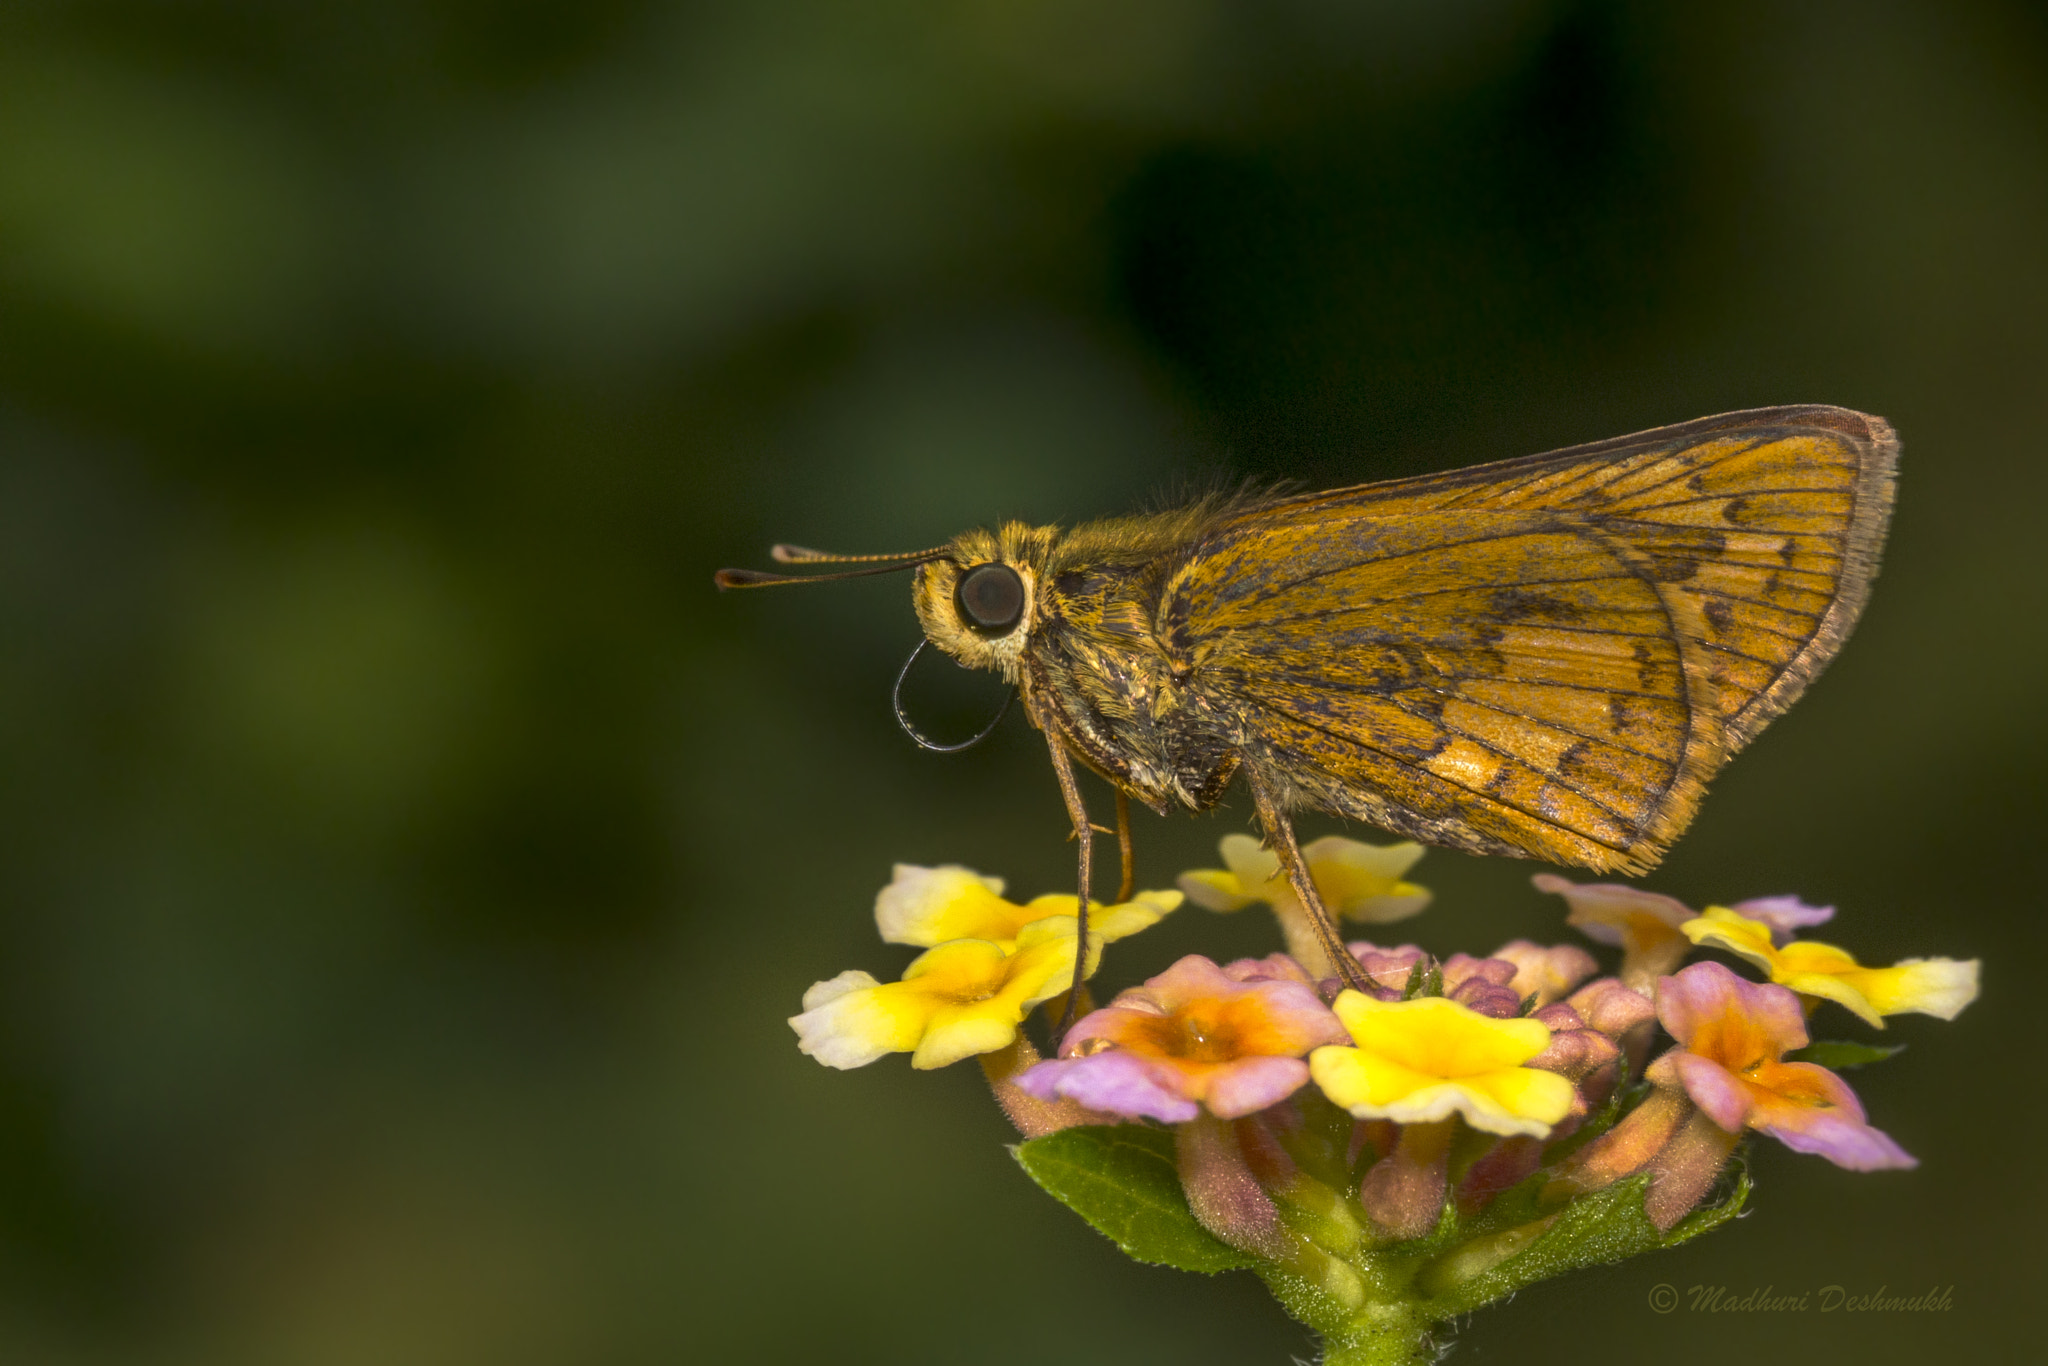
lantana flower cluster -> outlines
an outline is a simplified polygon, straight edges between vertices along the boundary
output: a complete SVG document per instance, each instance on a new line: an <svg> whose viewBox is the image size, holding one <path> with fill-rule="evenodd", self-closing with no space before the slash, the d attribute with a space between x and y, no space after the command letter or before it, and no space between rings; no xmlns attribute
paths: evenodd
<svg viewBox="0 0 2048 1366"><path fill-rule="evenodd" d="M1319 948L1272 855L1245 835L1223 840L1224 869L1187 872L1175 889L1091 909L1084 978L1098 966L1101 944L1145 930L1189 900L1221 912L1267 903L1290 951L1221 964L1194 954L1082 1016L1043 1060L1024 1030L1034 1006L1062 1004L1079 950L1074 896L1008 902L1002 882L959 867L899 866L874 908L883 939L926 949L893 984L853 971L813 986L793 1024L802 1050L831 1067L854 1068L899 1051L924 1069L978 1056L997 1099L1027 1140L1018 1155L1035 1178L1137 1257L1209 1270L1242 1265L1262 1274L1289 1309L1325 1336L1327 1362L1427 1360L1434 1326L1558 1271L1682 1241L1734 1215L1747 1189L1737 1151L1752 1132L1857 1172L1910 1167L1917 1161L1869 1119L1851 1087L1820 1060L1875 1061L1887 1050L1811 1041L1808 1016L1837 1006L1873 1027L1905 1011L1951 1019L1977 995L1978 963L1932 958L1866 968L1840 947L1796 937L1835 913L1782 895L1693 911L1670 896L1539 874L1534 885L1567 901L1567 924L1621 955L1612 975L1583 946L1514 940L1483 956L1434 957L1415 945L1348 944L1365 985L1349 988ZM1421 912L1431 894L1403 879L1423 850L1329 837L1304 850L1326 905L1349 918L1385 924ZM1124 1218L1113 1193L1123 1187L1149 1211L1166 1195L1185 1202L1186 1229ZM1717 960L1685 961L1704 947L1756 966L1766 980L1750 980Z"/></svg>

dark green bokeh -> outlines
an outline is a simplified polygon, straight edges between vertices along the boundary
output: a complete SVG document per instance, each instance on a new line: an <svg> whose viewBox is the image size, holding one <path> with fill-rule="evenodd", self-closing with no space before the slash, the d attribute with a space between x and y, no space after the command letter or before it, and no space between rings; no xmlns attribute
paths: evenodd
<svg viewBox="0 0 2048 1366"><path fill-rule="evenodd" d="M1514 455L1741 406L1823 400L1885 413L1905 437L1904 481L1885 575L1843 659L1728 774L1652 885L1697 903L1789 890L1843 908L1833 935L1867 957L1983 956L1988 991L1956 1024L1896 1020L1905 1055L1855 1078L1875 1120L1924 1160L1918 1173L1855 1176L1766 1145L1753 1216L1678 1253L1545 1286L1473 1321L1459 1358L1541 1363L1618 1350L1661 1361L1994 1358L2031 1330L2043 1202L2028 971L2040 962L2048 325L2048 31L2030 5L1425 3L837 4L557 0L165 4L10 5L0 40L0 1360L62 1363L1283 1362L1311 1347L1244 1275L1208 1281L1130 1265L1022 1178L974 1070L828 1072L797 1054L784 1020L813 979L908 958L875 942L867 906L893 860L969 862L1031 894L1065 885L1071 851L1041 746L1019 720L964 757L917 753L888 717L890 674L915 637L900 580L720 599L708 575L783 538L855 551L913 549L994 517L1084 518L1218 472L1336 484ZM1440 895L1415 935L1438 952L1562 932L1521 865L1435 853L1418 872ZM1645 1295L1654 1284L1954 1291L1947 1315L1654 1315ZM1192 952L1264 952L1266 927L1189 912L1110 956L1110 986ZM1207 861L1242 809L1139 826L1143 881ZM932 666L927 724L966 733L994 697Z"/></svg>

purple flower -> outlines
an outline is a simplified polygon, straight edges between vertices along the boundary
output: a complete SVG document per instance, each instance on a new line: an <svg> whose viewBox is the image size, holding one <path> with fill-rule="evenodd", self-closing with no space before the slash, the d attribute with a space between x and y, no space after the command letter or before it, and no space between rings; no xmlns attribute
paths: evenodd
<svg viewBox="0 0 2048 1366"><path fill-rule="evenodd" d="M1694 917L1692 910L1673 898L1621 884L1580 884L1552 874L1535 874L1531 881L1539 890L1565 897L1570 909L1566 921L1599 943L1618 945L1624 950L1620 976L1625 985L1647 993L1651 980L1677 967L1691 950L1690 942L1678 927Z"/></svg>
<svg viewBox="0 0 2048 1366"><path fill-rule="evenodd" d="M1834 906L1816 907L1808 905L1794 894L1745 900L1728 908L1747 918L1765 923L1770 927L1774 941L1781 947L1795 935L1795 931L1830 921L1836 912Z"/></svg>
<svg viewBox="0 0 2048 1366"><path fill-rule="evenodd" d="M1392 1003L1400 999L1415 965L1428 957L1424 950L1413 944L1384 949L1363 940L1347 943L1347 948L1363 969L1368 980L1367 993L1380 1000Z"/></svg>
<svg viewBox="0 0 2048 1366"><path fill-rule="evenodd" d="M1018 1087L1043 1099L1068 1098L1094 1110L1179 1124L1195 1118L1202 1107L1225 1119L1252 1114L1288 1097L1309 1079L1304 1054L1322 1044L1348 1042L1348 1033L1310 987L1295 979L1259 977L1238 982L1206 957L1191 955L1082 1020L1068 1034L1059 1059L1038 1064L1016 1078Z"/></svg>
<svg viewBox="0 0 2048 1366"><path fill-rule="evenodd" d="M1657 983L1657 1016L1681 1045L1651 1064L1646 1077L1664 1086L1678 1085L1719 1128L1732 1133L1748 1128L1771 1135L1797 1151L1815 1153L1853 1171L1918 1165L1891 1138L1868 1124L1860 1102L1840 1076L1815 1064L1781 1061L1784 1052L1807 1045L1808 1036L1797 995L1784 987L1748 982L1720 964L1703 961Z"/></svg>
<svg viewBox="0 0 2048 1366"><path fill-rule="evenodd" d="M1599 966L1590 954L1575 945L1545 947L1523 939L1516 939L1496 949L1490 958L1511 962L1516 968L1515 978L1507 984L1521 997L1536 995L1538 1007L1546 1006L1565 997L1575 986L1596 974Z"/></svg>
<svg viewBox="0 0 2048 1366"><path fill-rule="evenodd" d="M1522 997L1510 986L1518 972L1517 964L1497 958L1478 959L1459 952L1443 963L1444 995L1483 1015L1499 1020L1519 1016Z"/></svg>

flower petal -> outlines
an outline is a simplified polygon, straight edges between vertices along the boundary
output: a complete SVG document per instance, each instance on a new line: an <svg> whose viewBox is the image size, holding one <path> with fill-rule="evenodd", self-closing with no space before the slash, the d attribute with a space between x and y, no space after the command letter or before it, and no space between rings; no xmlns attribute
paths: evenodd
<svg viewBox="0 0 2048 1366"><path fill-rule="evenodd" d="M1727 907L1709 906L1697 917L1687 921L1679 928L1693 944L1720 948L1737 955L1768 971L1772 970L1776 961L1777 951L1771 926L1763 921L1748 918Z"/></svg>
<svg viewBox="0 0 2048 1366"><path fill-rule="evenodd" d="M1297 1057L1255 1056L1219 1067L1209 1079L1203 1100L1212 1113L1223 1119L1233 1119L1256 1113L1285 1099L1306 1084L1310 1077L1309 1064Z"/></svg>
<svg viewBox="0 0 2048 1366"><path fill-rule="evenodd" d="M1420 947L1411 944L1390 948L1381 948L1365 941L1351 941L1346 947L1373 985L1397 994L1405 987L1416 964L1429 956Z"/></svg>
<svg viewBox="0 0 2048 1366"><path fill-rule="evenodd" d="M1806 904L1798 896L1784 895L1749 899L1735 904L1730 909L1747 918L1763 922L1769 926L1776 942L1782 945L1798 930L1830 921L1836 912L1834 906L1816 907Z"/></svg>
<svg viewBox="0 0 2048 1366"><path fill-rule="evenodd" d="M878 980L865 971L847 970L830 979L815 983L807 989L802 999L802 1003L806 1012L815 1010L830 1002L853 992L878 985Z"/></svg>
<svg viewBox="0 0 2048 1366"><path fill-rule="evenodd" d="M1116 942L1150 927L1178 908L1184 900L1183 892L1175 891L1140 891L1131 901L1099 908L1091 907L1090 939L1099 935L1103 942ZM1067 897L1068 905L1077 904L1078 897Z"/></svg>
<svg viewBox="0 0 2048 1366"><path fill-rule="evenodd" d="M1197 1117L1200 1106L1183 1095L1171 1079L1163 1081L1148 1060L1123 1050L1114 1049L1085 1057L1042 1062L1016 1077L1016 1084L1026 1092L1045 1100L1070 1099L1090 1109L1136 1118L1152 1118L1168 1123L1184 1123Z"/></svg>
<svg viewBox="0 0 2048 1366"><path fill-rule="evenodd" d="M791 1019L801 1050L828 1066L847 1068L865 1065L890 1052L912 1052L912 1066L925 1070L1007 1047L1015 1040L1019 1024L1034 1006L1065 989L1072 976L1076 948L1075 923L1071 917L1057 917L1024 926L1013 953L990 941L967 939L936 945L912 962L899 982L882 984L863 972L849 972L813 986L805 995L806 1012Z"/></svg>
<svg viewBox="0 0 2048 1366"><path fill-rule="evenodd" d="M1558 1001L1599 970L1597 963L1591 955L1576 945L1541 946L1525 939L1517 939L1500 946L1489 957L1513 963L1517 971L1508 984L1521 998L1535 994L1538 1008Z"/></svg>
<svg viewBox="0 0 2048 1366"><path fill-rule="evenodd" d="M1514 980L1517 969L1515 964L1507 960L1494 958L1476 958L1463 953L1456 953L1442 962L1442 975L1447 994L1450 989L1476 978L1492 985L1505 986Z"/></svg>
<svg viewBox="0 0 2048 1366"><path fill-rule="evenodd" d="M1681 928L1693 942L1727 949L1767 970L1773 982L1800 993L1837 1002L1878 1028L1885 1028L1882 1016L1910 1012L1926 1013L1950 1020L1978 995L1979 962L1944 959L1908 959L1889 968L1863 967L1844 949L1815 940L1793 940L1778 946L1766 921L1747 918L1731 908L1711 907Z"/></svg>
<svg viewBox="0 0 2048 1366"><path fill-rule="evenodd" d="M1792 992L1780 986L1747 982L1721 964L1701 961L1656 982L1656 1012L1667 1031L1690 1051L1713 1058L1738 1074L1764 1060L1774 1060L1787 1051L1805 1046L1809 1040L1800 1004Z"/></svg>
<svg viewBox="0 0 2048 1366"><path fill-rule="evenodd" d="M1949 1021L1979 995L1979 960L1958 961L1944 958L1906 959L1889 968L1864 968L1843 975L1846 981L1859 990L1879 1013L1886 1015L1911 1012L1925 1013Z"/></svg>
<svg viewBox="0 0 2048 1366"><path fill-rule="evenodd" d="M1650 982L1677 967L1690 950L1690 944L1678 927L1694 917L1691 911L1675 899L1618 884L1577 884L1550 874L1537 874L1531 880L1541 890L1565 896L1571 908L1566 921L1596 941L1622 946L1621 980L1632 989L1648 990Z"/></svg>
<svg viewBox="0 0 2048 1366"><path fill-rule="evenodd" d="M1586 1026L1569 1006L1561 1002L1545 1008L1533 1016L1552 1030L1549 1046L1525 1065L1558 1073L1576 1084L1584 1083L1595 1074L1614 1066L1622 1055L1619 1045L1604 1033Z"/></svg>
<svg viewBox="0 0 2048 1366"><path fill-rule="evenodd" d="M940 1068L970 1057L1006 1048L1017 1039L1021 1018L1005 1018L1007 1012L971 1009L955 1009L935 1012L912 1053L911 1066L919 1071Z"/></svg>
<svg viewBox="0 0 2048 1366"><path fill-rule="evenodd" d="M1845 975L1818 972L1808 973L1773 971L1772 976L1775 983L1804 996L1834 1001L1855 1014L1866 1023L1878 1029L1885 1029L1886 1025L1881 1013L1876 1009L1864 994L1848 981Z"/></svg>
<svg viewBox="0 0 2048 1366"><path fill-rule="evenodd" d="M1223 870L1200 869L1182 873L1177 880L1178 887L1192 903L1216 912L1233 912L1254 904L1259 899L1245 892L1236 874Z"/></svg>
<svg viewBox="0 0 2048 1366"><path fill-rule="evenodd" d="M985 940L1010 951L1027 925L1054 918L1074 916L1079 899L1071 894L1048 894L1021 905L1002 898L1003 880L982 876L958 864L930 867L897 863L892 881L876 895L875 916L883 941L929 947L962 939ZM1090 943L1114 942L1151 926L1180 906L1184 896L1178 891L1147 891L1120 905L1091 904Z"/></svg>
<svg viewBox="0 0 2048 1366"><path fill-rule="evenodd" d="M1746 1126L1755 1107L1752 1088L1716 1060L1681 1049L1672 1050L1653 1064L1649 1075L1652 1081L1662 1081L1667 1073L1673 1074L1693 1102L1721 1128L1731 1132L1738 1132Z"/></svg>
<svg viewBox="0 0 2048 1366"><path fill-rule="evenodd" d="M1224 975L1235 981L1246 982L1265 980L1293 981L1313 989L1317 984L1300 963L1289 955L1277 952L1260 959L1240 959L1225 965L1222 970Z"/></svg>
<svg viewBox="0 0 2048 1366"><path fill-rule="evenodd" d="M1879 1028L1884 1028L1882 1016L1910 1012L1925 1013L1950 1020L1978 996L1979 962L1944 959L1908 959L1888 968L1863 968L1836 949L1847 965L1804 950L1833 948L1797 940L1782 952L1772 979L1797 992L1836 1001Z"/></svg>
<svg viewBox="0 0 2048 1366"><path fill-rule="evenodd" d="M1237 878L1246 895L1267 900L1275 890L1285 890L1291 895L1286 879L1281 874L1278 857L1257 839L1243 833L1234 833L1219 840L1219 851L1229 869Z"/></svg>
<svg viewBox="0 0 2048 1366"><path fill-rule="evenodd" d="M1568 922L1599 943L1627 947L1632 939L1643 941L1642 947L1665 941L1667 931L1674 932L1694 913L1677 899L1622 884L1582 884L1548 873L1534 875L1531 881L1539 890L1564 897L1570 908Z"/></svg>
<svg viewBox="0 0 2048 1366"><path fill-rule="evenodd" d="M1599 978L1579 988L1566 1001L1591 1027L1619 1041L1629 1032L1647 1024L1655 1018L1655 1007L1648 996L1624 986L1617 978Z"/></svg>
<svg viewBox="0 0 2048 1366"><path fill-rule="evenodd" d="M1818 1065L1801 1063L1773 1063L1759 1069L1751 1079L1758 1095L1749 1124L1797 1151L1817 1154L1851 1171L1912 1167L1918 1163L1885 1133L1869 1125L1860 1102L1844 1080Z"/></svg>
<svg viewBox="0 0 2048 1366"><path fill-rule="evenodd" d="M1550 1030L1532 1019L1490 1019L1441 996L1387 1004L1355 991L1345 991L1333 1006L1357 1047L1321 1047L1309 1056L1312 1075L1327 1097L1360 1119L1386 1118L1401 1123L1428 1123L1462 1113L1469 1124L1492 1132L1543 1135L1570 1111L1576 1092L1563 1076L1520 1066L1548 1046Z"/></svg>
<svg viewBox="0 0 2048 1366"><path fill-rule="evenodd" d="M1576 1092L1569 1080L1554 1072L1528 1067L1516 1067L1465 1079L1464 1084L1490 1097L1500 1107L1493 1115L1484 1117L1465 1112L1468 1123L1493 1133L1523 1133L1541 1136L1570 1112Z"/></svg>
<svg viewBox="0 0 2048 1366"><path fill-rule="evenodd" d="M1303 848L1303 856L1319 892L1333 916L1383 924L1412 916L1428 906L1432 893L1401 878L1424 855L1424 846L1410 841L1382 847L1334 835L1313 841Z"/></svg>
<svg viewBox="0 0 2048 1366"><path fill-rule="evenodd" d="M1342 1025L1311 989L1298 980L1266 979L1236 981L1209 959L1189 954L1144 984L1121 993L1099 1016L1120 1010L1128 1015L1116 1017L1114 1032L1085 1020L1077 1024L1073 1037L1102 1037L1138 1051L1218 1063L1249 1055L1299 1056L1315 1045L1346 1039Z"/></svg>
<svg viewBox="0 0 2048 1366"><path fill-rule="evenodd" d="M1076 1067L1044 1074L1044 1085L1065 1087L1056 1094L1128 1115L1166 1118L1200 1102L1222 1118L1234 1118L1267 1108L1301 1088L1309 1074L1299 1057L1312 1047L1349 1038L1334 1014L1299 977L1255 975L1239 979L1200 955L1190 955L1076 1023L1062 1044L1063 1059Z"/></svg>
<svg viewBox="0 0 2048 1366"><path fill-rule="evenodd" d="M787 1021L798 1034L800 1051L833 1068L848 1069L864 1066L891 1052L913 1049L922 1028L921 1021L889 1008L889 1003L873 995L880 984L866 972L846 971L832 979L814 984L804 995L805 1012Z"/></svg>
<svg viewBox="0 0 2048 1366"><path fill-rule="evenodd" d="M1387 922L1405 918L1422 910L1432 898L1428 890L1401 878L1425 850L1413 842L1377 846L1339 836L1328 836L1312 842L1303 849L1303 858L1328 910L1336 916L1375 922ZM1235 911L1255 901L1267 902L1285 919L1289 913L1300 914L1299 901L1275 854L1249 835L1233 834L1222 838L1218 847L1228 870L1195 870L1181 875L1177 884L1195 903L1217 911Z"/></svg>
<svg viewBox="0 0 2048 1366"><path fill-rule="evenodd" d="M1072 920L1027 925L1015 954L1003 954L999 946L969 939L935 947L912 963L896 987L915 992L924 1012L924 1028L912 1057L913 1068L935 1068L1008 1045L1031 1008L1064 990L1072 976L1075 946Z"/></svg>
<svg viewBox="0 0 2048 1366"><path fill-rule="evenodd" d="M1000 896L1006 884L999 878L985 877L959 864L930 867L901 863L894 865L892 881L876 895L874 914L883 941L928 948L957 939L1011 940L1027 917L1019 907Z"/></svg>
<svg viewBox="0 0 2048 1366"><path fill-rule="evenodd" d="M1543 1136L1570 1110L1573 1093L1571 1083L1554 1073L1517 1068L1450 1079L1435 1078L1358 1048L1331 1046L1317 1049L1309 1058L1310 1071L1319 1088L1334 1102L1360 1119L1384 1118L1403 1124L1430 1123L1461 1113L1472 1127L1495 1133Z"/></svg>
<svg viewBox="0 0 2048 1366"><path fill-rule="evenodd" d="M1682 1044L1648 1068L1647 1078L1663 1086L1675 1081L1725 1131L1744 1126L1772 1135L1799 1151L1817 1153L1853 1171L1914 1165L1915 1161L1887 1136L1866 1124L1863 1108L1846 1081L1817 1064L1781 1061L1783 1052L1805 1044L1807 1037L1797 997L1784 986L1747 983L1716 963L1698 963L1658 983L1658 1016Z"/></svg>
<svg viewBox="0 0 2048 1366"><path fill-rule="evenodd" d="M1380 1002L1355 991L1346 991L1333 1004L1333 1009L1359 1047L1421 1073L1442 1078L1478 1075L1521 1065L1544 1050L1549 1041L1549 1029L1531 1019L1489 1019L1444 998L1431 997L1393 1003Z"/></svg>
<svg viewBox="0 0 2048 1366"><path fill-rule="evenodd" d="M1755 1127L1797 1151L1817 1154L1846 1169L1860 1171L1888 1169L1908 1169L1918 1165L1918 1161L1881 1130L1828 1111L1804 1112L1787 1109L1764 1112Z"/></svg>

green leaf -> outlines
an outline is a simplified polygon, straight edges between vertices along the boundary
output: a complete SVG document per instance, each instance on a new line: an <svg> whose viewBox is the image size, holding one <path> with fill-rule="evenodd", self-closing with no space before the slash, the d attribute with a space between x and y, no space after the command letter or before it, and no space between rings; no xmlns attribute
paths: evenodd
<svg viewBox="0 0 2048 1366"><path fill-rule="evenodd" d="M1850 1069L1885 1060L1903 1051L1907 1045L1883 1046L1863 1044L1851 1041L1816 1041L1803 1048L1786 1053L1784 1060L1811 1063L1834 1070Z"/></svg>
<svg viewBox="0 0 2048 1366"><path fill-rule="evenodd" d="M1178 1177L1172 1132L1135 1125L1072 1127L1013 1147L1012 1152L1034 1182L1081 1216L1134 1260L1206 1273L1255 1267L1256 1259L1225 1244L1200 1225L1190 1209Z"/></svg>
<svg viewBox="0 0 2048 1366"><path fill-rule="evenodd" d="M1417 1283L1430 1297L1426 1302L1429 1315L1439 1319L1466 1312L1532 1284L1570 1270L1618 1261L1649 1251L1675 1246L1721 1225L1740 1213L1751 1189L1747 1166L1737 1159L1732 1189L1720 1203L1696 1210L1666 1233L1660 1233L1644 1212L1644 1196L1651 1177L1646 1173L1590 1194L1578 1196L1552 1214L1515 1230L1504 1230L1450 1251L1422 1270Z"/></svg>

